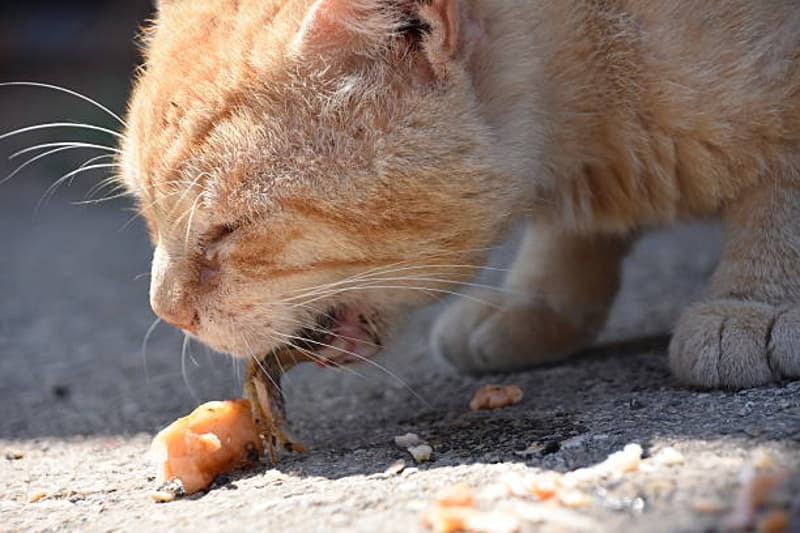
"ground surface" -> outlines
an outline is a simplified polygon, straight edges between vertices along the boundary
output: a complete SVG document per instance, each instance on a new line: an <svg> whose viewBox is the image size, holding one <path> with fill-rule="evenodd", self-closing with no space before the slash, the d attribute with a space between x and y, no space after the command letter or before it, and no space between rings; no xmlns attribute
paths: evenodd
<svg viewBox="0 0 800 533"><path fill-rule="evenodd" d="M62 193L33 219L34 206L46 187L44 180L22 179L0 187L0 453L0 530L218 530L236 527L276 531L420 531L419 516L440 489L461 481L484 487L510 474L552 469L562 472L595 463L629 443L640 443L648 453L668 445L684 453L686 464L630 474L596 485L595 504L579 511L592 531L699 531L717 528L736 491L738 474L758 450L767 450L775 463L797 468L800 452L800 382L736 393L700 393L682 389L669 377L663 347L605 351L564 364L517 375L478 380L458 376L424 352L430 311L411 324L405 340L379 361L408 384L407 388L376 368L356 368L361 375L312 367L295 369L287 381L290 417L312 454L224 479L209 493L171 504L156 505L147 498L154 486L144 456L153 433L203 400L230 397L237 393L237 371L230 361L195 345L181 363L181 337L167 328L157 329L142 356L142 341L152 319L147 302L147 277L149 246L139 224L120 231L130 215L119 205L103 208L73 207L74 193ZM720 234L714 226L698 225L650 236L639 245L628 261L625 286L604 339L665 332L683 304L701 296L703 281L714 265ZM496 382L518 383L525 391L524 401L512 408L471 414L466 406L479 383ZM414 431L434 445L434 460L395 476L382 474L397 459L412 460L392 443L394 436ZM546 451L525 455L518 452L538 442ZM697 512L698 500L717 512Z"/></svg>

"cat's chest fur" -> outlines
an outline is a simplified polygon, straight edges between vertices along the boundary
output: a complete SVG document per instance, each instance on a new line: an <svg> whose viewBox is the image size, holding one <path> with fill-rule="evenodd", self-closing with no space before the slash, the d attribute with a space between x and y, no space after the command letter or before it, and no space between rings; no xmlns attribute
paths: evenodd
<svg viewBox="0 0 800 533"><path fill-rule="evenodd" d="M791 2L669 2L641 1L595 2L583 0L551 2L531 1L498 3L476 1L472 10L482 29L486 44L475 60L478 90L484 100L487 120L496 128L501 162L513 175L536 181L540 197L539 217L550 218L574 227L626 231L638 226L669 222L681 216L714 214L725 202L758 183L767 172L793 173L797 166L796 155L800 134L800 10Z"/></svg>

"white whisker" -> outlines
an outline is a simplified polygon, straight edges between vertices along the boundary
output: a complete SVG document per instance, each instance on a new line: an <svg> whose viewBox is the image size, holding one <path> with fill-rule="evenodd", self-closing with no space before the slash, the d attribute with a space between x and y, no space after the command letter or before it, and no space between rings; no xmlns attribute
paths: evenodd
<svg viewBox="0 0 800 533"><path fill-rule="evenodd" d="M192 397L194 402L198 404L200 403L200 398L199 396L191 385L188 376L186 364L186 356L188 347L191 340L189 335L186 333L184 333L184 338L182 346L181 355L181 369L184 381L184 382Z"/></svg>
<svg viewBox="0 0 800 533"><path fill-rule="evenodd" d="M50 123L34 125L21 128L0 135L0 141L22 134L40 130L60 128L65 128L82 129L104 133L111 135L122 140L123 135L113 130L99 126L88 124L65 122L56 122L54 123Z"/></svg>
<svg viewBox="0 0 800 533"><path fill-rule="evenodd" d="M105 112L119 122L122 126L128 126L122 118L105 106L93 99L85 95L74 90L59 86L40 82L20 81L16 82L4 82L0 83L0 87L28 87L41 88L61 92L73 96L91 104L97 108Z"/></svg>
<svg viewBox="0 0 800 533"><path fill-rule="evenodd" d="M373 360L360 355L345 349L321 342L309 339L305 339L291 335L273 332L283 338L300 340L324 347L327 347L352 356L358 360L371 365L395 380L417 399L428 407L431 407L431 404L414 390L409 384L396 374L387 368Z"/></svg>
<svg viewBox="0 0 800 533"><path fill-rule="evenodd" d="M147 359L147 348L150 337L161 322L161 318L156 318L147 331L144 337L142 344L141 351L143 366L145 374L146 382L149 386L150 382L150 376L148 368Z"/></svg>
<svg viewBox="0 0 800 533"><path fill-rule="evenodd" d="M103 150L121 155L122 151L116 148L110 146L90 143L71 141L65 141L63 142L56 142L40 144L29 147L18 151L9 156L8 159L11 160L15 159L25 154L39 150L60 147L71 147L77 149L82 148Z"/></svg>

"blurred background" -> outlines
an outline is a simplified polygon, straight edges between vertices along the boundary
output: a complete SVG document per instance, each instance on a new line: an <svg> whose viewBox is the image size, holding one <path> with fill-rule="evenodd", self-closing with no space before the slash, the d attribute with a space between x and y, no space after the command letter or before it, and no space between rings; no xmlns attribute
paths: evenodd
<svg viewBox="0 0 800 533"><path fill-rule="evenodd" d="M94 98L121 114L124 110L133 70L139 61L136 39L138 30L152 13L153 0L81 1L71 0L67 2L32 0L34 1L0 3L0 81L34 81L66 86ZM0 125L5 130L45 121L66 120L73 122L85 122L110 127L118 126L100 111L75 98L40 89L20 88L1 88L0 93ZM67 140L62 130L57 132L43 132L5 141L0 144L0 160L4 160L16 149L27 146L26 141L58 139ZM58 154L49 160L54 168L63 168L62 163L76 160L76 154ZM70 139L98 140L99 136L72 131ZM48 173L33 173L43 178Z"/></svg>
<svg viewBox="0 0 800 533"><path fill-rule="evenodd" d="M197 346L184 346L184 338L170 327L155 328L145 347L143 341L155 318L148 305L150 245L141 220L135 217L129 199L114 197L114 190L94 187L115 172L113 166L78 174L54 191L49 189L59 178L104 151L69 149L40 158L0 185L0 403L8 408L9 417L0 423L0 439L101 433L126 434L153 430L200 400L238 395L236 369L229 359L212 355ZM48 1L0 2L0 82L38 82L66 87L94 99L123 116L134 71L140 60L136 34L153 12L153 0L83 1ZM0 87L0 181L6 178L28 160L50 151L37 145L74 141L115 147L117 140L113 135L80 129L45 129L3 137L20 128L54 122L84 123L119 131L121 125L103 111L73 96L35 87ZM90 197L100 203L83 203ZM113 163L109 158L97 164Z"/></svg>

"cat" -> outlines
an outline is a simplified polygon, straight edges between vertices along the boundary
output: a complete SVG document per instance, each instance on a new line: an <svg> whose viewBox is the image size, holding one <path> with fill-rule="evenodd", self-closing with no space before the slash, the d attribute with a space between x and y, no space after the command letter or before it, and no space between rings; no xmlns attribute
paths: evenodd
<svg viewBox="0 0 800 533"><path fill-rule="evenodd" d="M728 235L723 254L704 299L685 310L669 345L670 366L679 380L695 387L736 389L800 377L800 3L793 0L507 0L161 0L153 25L144 31L144 64L134 87L120 160L124 185L137 198L155 244L151 290L151 306L162 319L221 351L248 358L288 345L330 365L374 357L410 310L452 293L465 293L436 320L431 339L434 350L464 372L476 374L520 369L565 358L590 343L603 326L619 285L620 263L640 230L694 217L721 215ZM492 290L472 281L492 247L522 218L526 232L503 286Z"/></svg>

